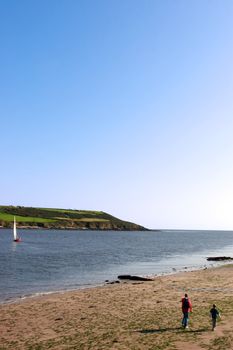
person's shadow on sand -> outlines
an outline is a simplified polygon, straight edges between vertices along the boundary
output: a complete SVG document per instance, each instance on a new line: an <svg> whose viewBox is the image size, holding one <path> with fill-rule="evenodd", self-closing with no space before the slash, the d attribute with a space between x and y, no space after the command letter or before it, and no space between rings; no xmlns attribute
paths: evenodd
<svg viewBox="0 0 233 350"><path fill-rule="evenodd" d="M209 331L209 329L205 328L200 329L196 329L190 330L191 329L186 330L182 327L176 327L172 328L168 328L152 329L147 329L137 330L136 332L144 334L157 333L171 332L178 333L182 332L197 333L201 333Z"/></svg>

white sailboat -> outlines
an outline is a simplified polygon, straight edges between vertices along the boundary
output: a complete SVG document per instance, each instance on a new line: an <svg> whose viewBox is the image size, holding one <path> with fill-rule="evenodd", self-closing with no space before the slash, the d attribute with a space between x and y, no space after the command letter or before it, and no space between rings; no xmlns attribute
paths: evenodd
<svg viewBox="0 0 233 350"><path fill-rule="evenodd" d="M17 235L16 222L15 216L14 217L13 233L13 236L14 242L20 242L21 240L21 238Z"/></svg>

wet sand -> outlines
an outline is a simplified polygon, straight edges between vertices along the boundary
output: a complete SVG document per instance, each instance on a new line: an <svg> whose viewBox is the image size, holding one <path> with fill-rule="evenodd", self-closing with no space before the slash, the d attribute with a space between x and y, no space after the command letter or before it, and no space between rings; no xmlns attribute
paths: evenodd
<svg viewBox="0 0 233 350"><path fill-rule="evenodd" d="M0 305L0 350L7 349L37 350L42 349L94 349L99 350L104 349L135 350L144 349L148 350L177 349L195 350L199 349L220 350L233 349L233 265L225 265L221 267L189 272L181 272L170 276L155 277L153 281L147 282L131 282L107 285L88 289L62 293L56 293L39 297L25 299L15 303ZM193 305L193 311L190 317L190 326L188 330L182 330L181 325L181 298L185 292L189 294ZM215 331L211 331L211 321L209 315L209 310L214 302L221 311L222 318L218 323Z"/></svg>

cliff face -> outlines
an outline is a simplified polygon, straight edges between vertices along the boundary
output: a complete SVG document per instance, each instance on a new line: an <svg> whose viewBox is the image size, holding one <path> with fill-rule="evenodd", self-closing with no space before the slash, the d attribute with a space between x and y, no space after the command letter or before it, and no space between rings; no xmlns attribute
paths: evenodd
<svg viewBox="0 0 233 350"><path fill-rule="evenodd" d="M0 206L0 226L6 228L12 227L13 217L16 216L17 224L18 228L65 229L88 230L145 230L147 229L134 223L124 221L104 212L100 211L75 210L67 209L39 208L7 206Z"/></svg>

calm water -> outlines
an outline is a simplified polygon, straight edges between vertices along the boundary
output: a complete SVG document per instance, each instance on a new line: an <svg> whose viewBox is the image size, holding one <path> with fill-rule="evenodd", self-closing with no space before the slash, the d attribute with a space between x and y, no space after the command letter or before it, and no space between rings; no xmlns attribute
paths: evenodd
<svg viewBox="0 0 233 350"><path fill-rule="evenodd" d="M6 301L37 293L71 289L94 285L103 283L106 279L113 280L120 274L152 275L166 273L170 273L175 270L181 270L185 268L194 269L210 265L206 260L206 256L219 255L233 256L233 232L225 231L158 231L142 232L88 231L22 230L20 234L24 242L18 243L12 242L12 230L0 230L0 301Z"/></svg>

